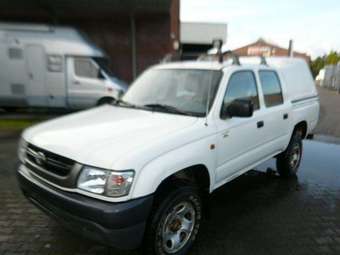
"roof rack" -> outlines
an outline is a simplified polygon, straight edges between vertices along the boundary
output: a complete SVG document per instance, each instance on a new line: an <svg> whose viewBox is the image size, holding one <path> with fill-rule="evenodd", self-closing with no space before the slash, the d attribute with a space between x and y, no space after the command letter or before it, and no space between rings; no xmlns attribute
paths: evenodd
<svg viewBox="0 0 340 255"><path fill-rule="evenodd" d="M232 61L232 65L236 65L240 66L241 64L239 55L234 52L230 50L223 52L222 49L223 44L223 40L219 39L214 39L212 45L213 43L213 48L217 50L215 54L206 54L199 56L197 60L200 61L209 61L216 60L216 57L219 63L223 63L224 61L225 56L227 57L231 57ZM267 60L266 60L265 56L260 56L260 65L263 65L268 66Z"/></svg>
<svg viewBox="0 0 340 255"><path fill-rule="evenodd" d="M264 56L260 56L261 61L260 64L263 65L268 66L268 64L265 57Z"/></svg>
<svg viewBox="0 0 340 255"><path fill-rule="evenodd" d="M233 51L230 50L225 52L224 51L223 55L231 56L232 60L232 64L235 65L241 65L239 58L239 56L235 53Z"/></svg>

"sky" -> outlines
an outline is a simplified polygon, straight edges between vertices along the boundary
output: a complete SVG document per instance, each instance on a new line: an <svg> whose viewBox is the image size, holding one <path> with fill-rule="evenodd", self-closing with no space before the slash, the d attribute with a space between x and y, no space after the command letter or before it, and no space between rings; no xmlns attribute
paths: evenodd
<svg viewBox="0 0 340 255"><path fill-rule="evenodd" d="M226 48L231 49L237 48L253 42L261 37L284 47L288 47L289 40L294 39L294 50L305 52L314 58L324 54L332 50L340 51L340 0L278 0L181 0L181 21L214 22L228 23L228 35Z"/></svg>

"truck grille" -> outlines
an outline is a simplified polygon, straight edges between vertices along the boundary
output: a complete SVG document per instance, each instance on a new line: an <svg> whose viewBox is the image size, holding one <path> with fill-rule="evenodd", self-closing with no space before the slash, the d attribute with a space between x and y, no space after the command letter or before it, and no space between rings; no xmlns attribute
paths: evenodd
<svg viewBox="0 0 340 255"><path fill-rule="evenodd" d="M72 160L56 154L50 152L37 147L31 144L28 144L26 152L26 162L28 167L33 168L37 166L48 172L58 176L64 177L69 175L75 164L76 163Z"/></svg>

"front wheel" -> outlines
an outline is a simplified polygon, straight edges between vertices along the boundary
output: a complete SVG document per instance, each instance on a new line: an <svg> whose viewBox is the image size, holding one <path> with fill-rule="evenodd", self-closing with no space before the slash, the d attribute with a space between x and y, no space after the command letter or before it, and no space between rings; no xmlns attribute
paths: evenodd
<svg viewBox="0 0 340 255"><path fill-rule="evenodd" d="M193 244L197 236L199 230L202 214L202 204L196 188L189 186L184 187L180 187L169 193L155 209L151 216L150 223L146 231L144 246L144 253L151 255L167 255L171 254L180 255L188 254L187 253Z"/></svg>
<svg viewBox="0 0 340 255"><path fill-rule="evenodd" d="M277 169L280 175L280 176L285 177L295 176L299 168L302 156L303 148L302 140L302 136L301 132L297 131L295 131L286 150L280 154L278 155L276 165L277 165Z"/></svg>
<svg viewBox="0 0 340 255"><path fill-rule="evenodd" d="M103 106L101 105L111 104L115 102L115 100L116 99L107 97L105 98L100 99L97 103L97 106Z"/></svg>

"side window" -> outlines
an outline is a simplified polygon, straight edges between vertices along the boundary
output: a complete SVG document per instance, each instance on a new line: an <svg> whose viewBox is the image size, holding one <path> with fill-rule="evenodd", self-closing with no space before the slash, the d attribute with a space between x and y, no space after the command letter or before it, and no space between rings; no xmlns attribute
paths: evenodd
<svg viewBox="0 0 340 255"><path fill-rule="evenodd" d="M283 104L283 99L281 86L279 78L276 72L272 71L260 71L259 74L260 79L263 92L264 96L264 100L267 107L270 107L278 105Z"/></svg>
<svg viewBox="0 0 340 255"><path fill-rule="evenodd" d="M98 67L93 63L92 59L88 58L75 58L74 60L74 64L75 74L79 77L89 78L96 79L100 78L100 71Z"/></svg>
<svg viewBox="0 0 340 255"><path fill-rule="evenodd" d="M229 80L226 92L224 98L222 107L228 107L229 104L236 99L249 99L253 102L254 106L254 110L260 109L259 108L259 100L258 96L257 85L254 73L251 71L241 71L234 73Z"/></svg>
<svg viewBox="0 0 340 255"><path fill-rule="evenodd" d="M18 60L23 59L23 50L20 48L9 48L8 51L8 55L10 59L15 60L15 59Z"/></svg>

